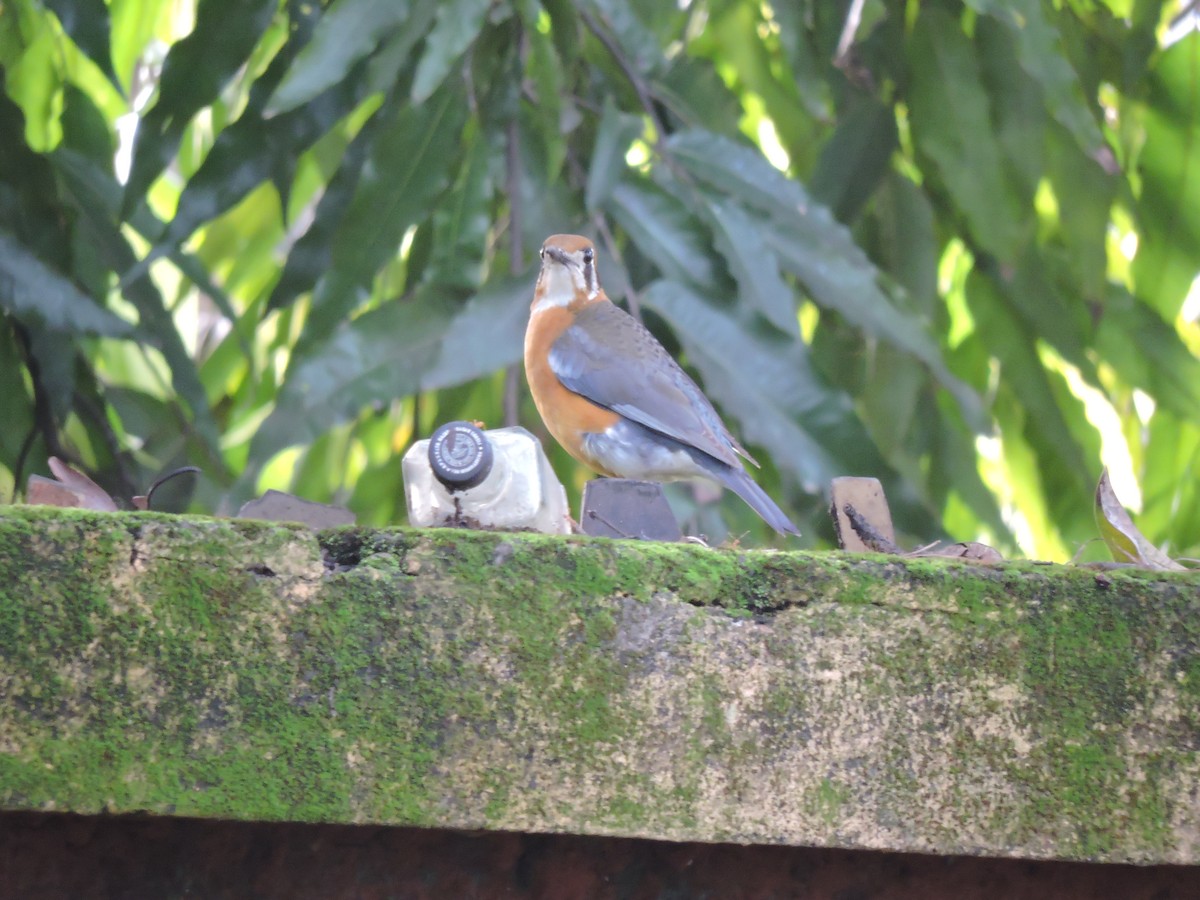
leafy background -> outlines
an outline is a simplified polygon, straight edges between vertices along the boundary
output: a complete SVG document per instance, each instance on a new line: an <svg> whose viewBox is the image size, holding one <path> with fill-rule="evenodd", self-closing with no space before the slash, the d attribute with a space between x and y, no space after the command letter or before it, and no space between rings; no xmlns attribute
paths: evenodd
<svg viewBox="0 0 1200 900"><path fill-rule="evenodd" d="M881 477L905 539L979 538L1011 551L1063 560L1096 533L1091 498L1103 464L1148 537L1180 554L1200 547L1200 41L1192 7L1139 0L787 3L698 0L678 5L644 0L334 0L326 6L296 0L0 0L0 490L13 495L52 453L74 461L123 498L179 464L203 467L191 507L226 514L267 486L349 505L367 524L404 521L399 455L440 421L460 417L523 425L545 436L518 369L537 248L551 232L582 231L598 239L602 279L689 367L764 465L760 478L815 543L831 537L824 510L830 477L849 474ZM673 495L694 529L760 543L776 540L735 498L715 505L691 489ZM575 497L587 475L548 440L554 465Z"/></svg>

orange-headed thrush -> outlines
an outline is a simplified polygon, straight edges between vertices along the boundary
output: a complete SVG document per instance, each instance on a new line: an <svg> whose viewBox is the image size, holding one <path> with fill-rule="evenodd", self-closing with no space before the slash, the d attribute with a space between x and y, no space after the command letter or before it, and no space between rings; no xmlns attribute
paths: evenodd
<svg viewBox="0 0 1200 900"><path fill-rule="evenodd" d="M727 428L709 400L656 339L639 321L610 302L599 282L593 242L579 235L552 235L541 248L541 265L525 339L525 367L534 402L551 435L576 459L603 475L640 480L667 481L699 477L718 482L735 492L778 533L799 534L797 528L746 471L739 456L755 462Z"/></svg>

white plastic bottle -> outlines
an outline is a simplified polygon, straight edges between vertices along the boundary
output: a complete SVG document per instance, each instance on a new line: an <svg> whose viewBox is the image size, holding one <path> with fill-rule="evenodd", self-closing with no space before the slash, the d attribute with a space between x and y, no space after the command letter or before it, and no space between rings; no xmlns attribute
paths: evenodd
<svg viewBox="0 0 1200 900"><path fill-rule="evenodd" d="M425 527L461 525L500 530L530 529L553 534L570 534L571 527L566 495L536 437L523 428L513 427L483 431L469 422L457 421L441 425L429 439L415 442L404 455L402 465L409 521L411 525Z"/></svg>

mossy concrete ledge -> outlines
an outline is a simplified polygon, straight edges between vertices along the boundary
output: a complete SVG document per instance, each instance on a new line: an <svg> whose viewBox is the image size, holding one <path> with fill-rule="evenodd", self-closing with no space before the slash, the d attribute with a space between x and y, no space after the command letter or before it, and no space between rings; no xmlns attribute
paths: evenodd
<svg viewBox="0 0 1200 900"><path fill-rule="evenodd" d="M316 535L298 527L232 520L7 507L0 517L0 808L407 825L1120 862L1200 864L1200 580L1191 575L1024 565L974 567L948 562L450 531L346 529Z"/></svg>

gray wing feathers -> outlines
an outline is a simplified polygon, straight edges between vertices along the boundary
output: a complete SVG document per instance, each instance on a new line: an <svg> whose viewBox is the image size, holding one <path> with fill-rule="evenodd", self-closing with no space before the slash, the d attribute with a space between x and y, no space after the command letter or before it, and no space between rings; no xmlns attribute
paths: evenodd
<svg viewBox="0 0 1200 900"><path fill-rule="evenodd" d="M743 452L703 393L646 329L631 316L609 303L600 303L583 309L569 328L555 341L550 350L550 367L567 388L638 423L694 447L736 468L742 467L735 451ZM617 355L609 348L614 345L629 349ZM598 330L604 335L603 343L592 335Z"/></svg>

